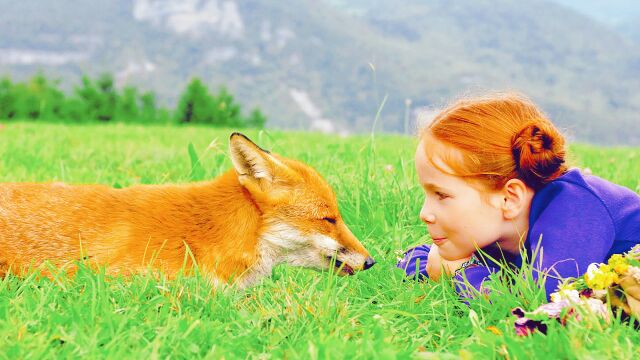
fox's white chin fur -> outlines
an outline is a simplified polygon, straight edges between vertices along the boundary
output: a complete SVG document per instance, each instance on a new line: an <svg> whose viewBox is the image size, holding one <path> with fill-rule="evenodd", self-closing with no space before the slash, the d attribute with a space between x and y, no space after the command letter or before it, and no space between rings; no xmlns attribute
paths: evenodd
<svg viewBox="0 0 640 360"><path fill-rule="evenodd" d="M328 236L316 233L305 235L294 227L285 223L277 223L272 225L260 235L258 247L261 258L234 283L239 287L244 288L254 285L263 278L271 275L273 269L276 265L283 264L320 270L328 269L333 266L330 259L334 258L352 269L361 269L365 261L365 256L353 251L339 252L340 246L336 240Z"/></svg>

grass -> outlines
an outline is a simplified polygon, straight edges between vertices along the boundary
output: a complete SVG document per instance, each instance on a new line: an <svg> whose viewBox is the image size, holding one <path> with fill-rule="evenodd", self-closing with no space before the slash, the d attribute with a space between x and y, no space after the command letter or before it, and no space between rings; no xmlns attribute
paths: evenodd
<svg viewBox="0 0 640 360"><path fill-rule="evenodd" d="M273 277L248 290L212 291L211 285L197 276L168 281L147 276L119 279L81 269L75 278L37 279L34 275L23 279L10 276L0 282L0 358L261 358L429 358L511 358L631 358L640 356L640 334L627 324L616 319L610 326L593 319L563 327L550 322L548 334L522 338L515 336L509 310L517 305L532 309L545 298L526 278L512 287L496 282L492 296L461 304L450 284L404 282L402 271L393 267L402 249L429 240L417 216L423 197L416 183L412 160L416 139L383 135L341 138L316 134L246 131L247 135L267 149L307 162L320 171L336 191L344 220L379 262L371 269L348 278L283 266L275 269ZM212 178L230 167L226 149L230 130L190 127L150 127L115 125L66 126L49 124L11 123L0 128L0 182L27 181L63 181L71 183L99 183L120 187L143 183L176 183ZM596 174L640 192L640 148L605 149L576 144L572 149L575 164L589 168Z"/></svg>

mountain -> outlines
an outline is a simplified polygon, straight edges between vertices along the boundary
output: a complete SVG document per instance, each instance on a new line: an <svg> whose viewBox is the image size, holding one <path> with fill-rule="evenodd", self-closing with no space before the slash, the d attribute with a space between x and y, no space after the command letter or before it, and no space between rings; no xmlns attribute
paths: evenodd
<svg viewBox="0 0 640 360"><path fill-rule="evenodd" d="M640 15L622 23L617 26L618 31L634 41L640 46Z"/></svg>
<svg viewBox="0 0 640 360"><path fill-rule="evenodd" d="M640 3L636 0L611 0L607 1L597 0L551 0L557 3L577 11L587 16L608 26L613 30L630 39L640 44Z"/></svg>
<svg viewBox="0 0 640 360"><path fill-rule="evenodd" d="M523 91L535 100L577 141L640 145L640 45L599 22L567 6L546 1L486 0L425 1L415 0L298 0L286 2L271 0L176 0L71 0L63 2L51 0L0 1L0 72L20 81L39 70L62 79L63 86L73 87L81 73L114 72L119 84L132 84L155 91L166 105L173 106L179 93L192 76L199 76L213 88L225 84L246 107L259 106L269 118L269 124L280 127L343 132L370 132L378 109L384 101L377 124L378 131L405 131L407 114L412 120L422 109L433 110L462 93L509 89Z"/></svg>
<svg viewBox="0 0 640 360"><path fill-rule="evenodd" d="M600 0L551 0L554 2L575 10L603 23L614 26L626 23L634 19L640 18L640 3L636 0L610 0L606 1Z"/></svg>

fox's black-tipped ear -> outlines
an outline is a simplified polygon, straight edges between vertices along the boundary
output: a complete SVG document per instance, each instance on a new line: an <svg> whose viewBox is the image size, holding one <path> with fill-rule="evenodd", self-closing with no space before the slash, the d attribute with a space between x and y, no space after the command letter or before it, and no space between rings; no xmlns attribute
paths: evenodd
<svg viewBox="0 0 640 360"><path fill-rule="evenodd" d="M281 163L271 155L268 151L261 148L244 135L236 132L230 135L229 143L231 158L234 167L238 175L241 184L245 185L246 182L250 180L257 181L262 188L266 183L272 183L275 175L275 168Z"/></svg>

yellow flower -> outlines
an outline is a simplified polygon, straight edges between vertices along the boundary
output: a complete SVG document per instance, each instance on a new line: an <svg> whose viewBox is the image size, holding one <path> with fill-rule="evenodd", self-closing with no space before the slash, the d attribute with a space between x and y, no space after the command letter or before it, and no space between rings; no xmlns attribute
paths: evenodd
<svg viewBox="0 0 640 360"><path fill-rule="evenodd" d="M600 264L593 263L588 266L586 273L584 275L585 282L587 282L587 284L591 281L592 281L596 274L597 273L599 272L599 268Z"/></svg>
<svg viewBox="0 0 640 360"><path fill-rule="evenodd" d="M609 259L608 263L613 269L617 274L622 275L628 270L629 266L628 260L623 256L619 254L615 254Z"/></svg>
<svg viewBox="0 0 640 360"><path fill-rule="evenodd" d="M568 280L566 280L559 284L557 292L566 291L576 290L575 283L575 282Z"/></svg>
<svg viewBox="0 0 640 360"><path fill-rule="evenodd" d="M585 276L585 280L588 287L595 290L603 290L609 287L613 284L619 282L619 277L617 273L608 265L602 265L598 267L592 267L591 264Z"/></svg>

